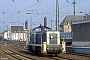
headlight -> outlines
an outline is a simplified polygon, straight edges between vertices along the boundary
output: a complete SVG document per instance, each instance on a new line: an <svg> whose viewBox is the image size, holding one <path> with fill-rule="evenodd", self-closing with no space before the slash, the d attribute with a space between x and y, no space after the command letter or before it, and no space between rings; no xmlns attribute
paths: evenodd
<svg viewBox="0 0 90 60"><path fill-rule="evenodd" d="M50 48L47 48L48 51Z"/></svg>

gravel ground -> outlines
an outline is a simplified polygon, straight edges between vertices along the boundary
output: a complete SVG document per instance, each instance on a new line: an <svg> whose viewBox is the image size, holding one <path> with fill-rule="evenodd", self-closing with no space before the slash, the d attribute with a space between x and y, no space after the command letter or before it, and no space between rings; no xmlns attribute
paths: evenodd
<svg viewBox="0 0 90 60"><path fill-rule="evenodd" d="M2 44L0 44L0 60L16 60L16 59L6 54L1 50Z"/></svg>
<svg viewBox="0 0 90 60"><path fill-rule="evenodd" d="M58 55L58 58L66 58L73 60L90 60L90 57L87 57L75 55L62 53ZM5 59L10 60L18 60L16 59L15 59L12 57L6 54L1 51L2 44L0 44L0 60L7 60ZM21 49L21 53L24 54L28 55L32 58L36 59L37 60L56 60L54 59L47 59L49 58L46 59L45 57L35 56L31 54L31 56L29 53L25 53L28 51L22 51ZM53 58L57 58L55 57L50 57ZM9 47L11 47L10 45ZM13 47L12 46L12 48L13 48ZM61 60L63 59L60 59ZM58 60L59 60L59 59L58 59Z"/></svg>
<svg viewBox="0 0 90 60"><path fill-rule="evenodd" d="M90 57L87 57L75 55L62 53L58 56L60 56L66 58L70 58L72 60L90 60Z"/></svg>

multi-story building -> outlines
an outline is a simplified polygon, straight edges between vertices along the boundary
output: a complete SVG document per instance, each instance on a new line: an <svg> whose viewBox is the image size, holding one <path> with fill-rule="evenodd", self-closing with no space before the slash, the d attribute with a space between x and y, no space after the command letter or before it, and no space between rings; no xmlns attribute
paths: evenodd
<svg viewBox="0 0 90 60"><path fill-rule="evenodd" d="M24 40L24 31L23 26L11 26L11 31L12 35L11 33L12 37L11 35L12 39L13 40Z"/></svg>
<svg viewBox="0 0 90 60"><path fill-rule="evenodd" d="M20 41L26 41L27 40L27 29L24 29L23 26L10 26L10 30L4 32L4 38L8 40L20 40ZM28 33L30 33L28 32ZM28 35L30 35L28 34Z"/></svg>
<svg viewBox="0 0 90 60"><path fill-rule="evenodd" d="M4 33L4 39L8 39L8 30L5 30Z"/></svg>
<svg viewBox="0 0 90 60"><path fill-rule="evenodd" d="M72 21L73 21L86 20L90 19L90 15L86 14L87 15L83 16L76 15L74 20L74 15L67 15L61 23L60 26L60 31L63 32L71 32L72 30L71 29L71 25Z"/></svg>

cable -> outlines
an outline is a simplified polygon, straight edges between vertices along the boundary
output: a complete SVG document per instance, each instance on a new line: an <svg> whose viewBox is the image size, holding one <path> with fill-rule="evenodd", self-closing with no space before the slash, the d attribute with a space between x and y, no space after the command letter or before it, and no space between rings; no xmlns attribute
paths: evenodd
<svg viewBox="0 0 90 60"><path fill-rule="evenodd" d="M69 3L69 1L67 0L66 1Z"/></svg>
<svg viewBox="0 0 90 60"><path fill-rule="evenodd" d="M11 6L19 4L24 3L27 1L28 1L30 0L27 0L23 1L19 3L15 3L15 2L10 5L4 6L5 7Z"/></svg>
<svg viewBox="0 0 90 60"><path fill-rule="evenodd" d="M55 12L57 10L51 10L53 11L49 11L45 13L39 13L38 17L39 16L45 14L52 13L50 12ZM72 4L69 5L64 7L59 8L61 9L74 5ZM81 3L85 1L86 1L88 0L84 0L76 3ZM35 17L31 17L34 18L38 16L33 16ZM66 14L68 13L64 13L62 14Z"/></svg>
<svg viewBox="0 0 90 60"><path fill-rule="evenodd" d="M43 1L44 0L40 0L42 1L39 1L32 5L18 12L21 12L29 8L30 8Z"/></svg>
<svg viewBox="0 0 90 60"><path fill-rule="evenodd" d="M83 0L79 2L76 3L81 3L86 1L88 0Z"/></svg>
<svg viewBox="0 0 90 60"><path fill-rule="evenodd" d="M38 2L32 5L27 8L24 9L20 11L17 11L17 13L13 13L12 16L11 16L7 19L8 20L4 22L6 22L16 14L20 14L20 12L25 10L36 5L37 4L43 1L43 0L40 1L38 0ZM8 14L6 13L4 12L4 14ZM12 5L11 4L11 6L12 6Z"/></svg>
<svg viewBox="0 0 90 60"><path fill-rule="evenodd" d="M39 13L39 15L32 17L34 18L43 14L46 14L57 11L55 10L51 10L53 11L48 11L44 13ZM42 0L40 1L39 1L36 3L32 5L27 8L24 9L20 11L19 12L23 11L29 8L34 6L40 2L44 1ZM71 6L72 4L69 5L64 7L59 8L61 9ZM14 17L14 14L18 14L19 13L14 13L12 16L8 17L10 18L6 20L9 20L13 15ZM84 1L77 2L80 3L85 1L87 0L82 0ZM20 12L19 14L21 14Z"/></svg>

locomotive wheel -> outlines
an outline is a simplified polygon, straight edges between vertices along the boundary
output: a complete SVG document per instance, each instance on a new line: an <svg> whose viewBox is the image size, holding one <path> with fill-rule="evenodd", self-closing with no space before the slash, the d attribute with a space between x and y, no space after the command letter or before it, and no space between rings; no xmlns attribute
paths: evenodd
<svg viewBox="0 0 90 60"><path fill-rule="evenodd" d="M55 54L56 58L58 56L56 52Z"/></svg>
<svg viewBox="0 0 90 60"><path fill-rule="evenodd" d="M38 54L41 54L40 50L39 52L38 50Z"/></svg>

